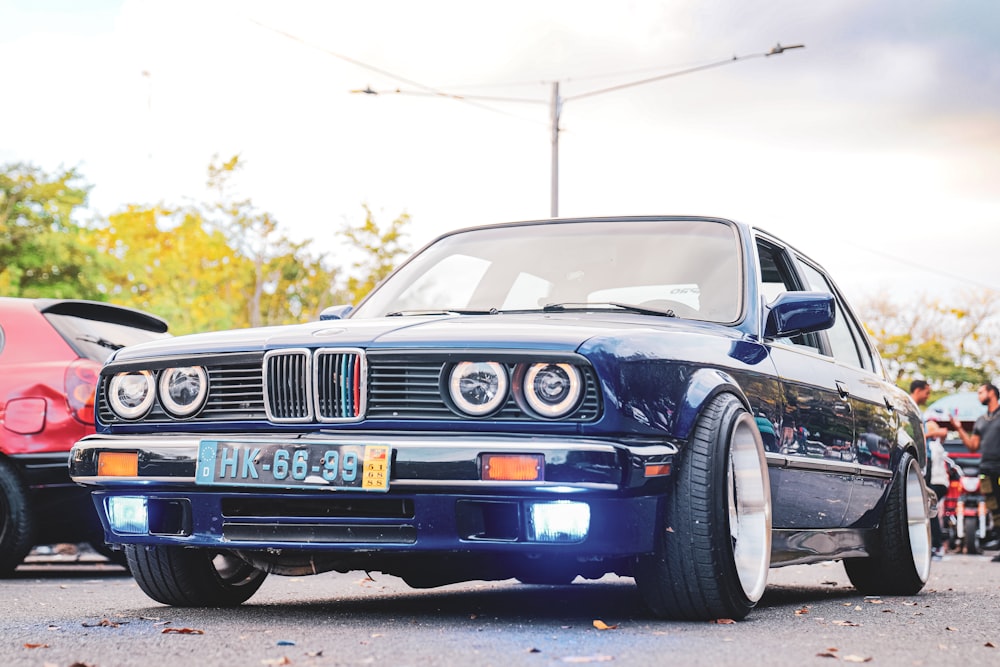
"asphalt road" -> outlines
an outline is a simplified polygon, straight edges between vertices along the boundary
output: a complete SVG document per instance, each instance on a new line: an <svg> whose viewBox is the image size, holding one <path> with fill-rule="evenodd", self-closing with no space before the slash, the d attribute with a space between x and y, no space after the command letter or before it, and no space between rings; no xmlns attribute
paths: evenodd
<svg viewBox="0 0 1000 667"><path fill-rule="evenodd" d="M224 666L295 665L300 666L371 665L542 666L601 663L624 665L833 665L839 663L885 665L1000 665L1000 565L987 557L955 555L934 564L930 583L918 597L866 598L852 589L839 562L771 570L771 584L759 607L742 623L685 623L657 621L645 612L631 579L609 578L563 586L528 586L512 582L476 582L428 590L413 590L394 577L356 573L291 578L272 576L246 605L230 610L168 608L148 600L123 569L87 557L77 564L51 557L20 567L13 579L0 581L0 664L18 666Z"/></svg>

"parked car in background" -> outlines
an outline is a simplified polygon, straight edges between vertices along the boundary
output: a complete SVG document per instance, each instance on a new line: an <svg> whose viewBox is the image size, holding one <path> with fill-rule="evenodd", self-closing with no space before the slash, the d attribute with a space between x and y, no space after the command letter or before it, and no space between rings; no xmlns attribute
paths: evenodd
<svg viewBox="0 0 1000 667"><path fill-rule="evenodd" d="M102 527L86 491L69 480L67 462L69 450L78 439L94 431L94 393L101 365L113 352L124 346L166 336L167 324L159 318L142 312L103 303L75 300L0 298L0 577L11 573L34 545L67 542L92 542L105 553Z"/></svg>
<svg viewBox="0 0 1000 667"><path fill-rule="evenodd" d="M930 567L929 519L935 509L921 473L926 455L919 413L907 394L889 382L875 348L827 273L805 255L765 231L719 218L652 217L550 220L474 228L444 235L410 258L358 306L333 308L312 324L190 335L119 350L100 372L97 433L79 440L70 457L72 479L92 487L109 543L122 546L138 585L155 601L184 606L238 605L252 596L268 573L299 576L327 571L368 570L397 575L414 587L514 577L526 583L562 584L612 573L633 577L654 615L685 619L743 618L763 595L770 567L842 558L852 582L866 594L915 595L926 583Z"/></svg>

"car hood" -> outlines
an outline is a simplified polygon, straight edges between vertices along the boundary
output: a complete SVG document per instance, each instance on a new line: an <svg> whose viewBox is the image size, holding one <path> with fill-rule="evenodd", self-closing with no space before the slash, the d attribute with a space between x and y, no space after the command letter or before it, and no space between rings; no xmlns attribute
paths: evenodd
<svg viewBox="0 0 1000 667"><path fill-rule="evenodd" d="M266 327L195 334L134 345L120 350L115 357L116 362L160 356L252 351L297 347L360 347L368 349L391 348L450 348L479 349L492 348L573 351L595 336L618 336L628 332L673 330L678 331L712 330L716 335L727 328L719 325L686 320L619 313L575 313L397 317L357 320L335 320L276 327Z"/></svg>

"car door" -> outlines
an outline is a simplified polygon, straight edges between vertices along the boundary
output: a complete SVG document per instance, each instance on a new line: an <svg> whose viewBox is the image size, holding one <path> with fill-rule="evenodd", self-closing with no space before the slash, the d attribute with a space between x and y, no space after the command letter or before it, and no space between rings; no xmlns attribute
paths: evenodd
<svg viewBox="0 0 1000 667"><path fill-rule="evenodd" d="M820 332L765 341L782 384L782 404L777 453L767 452L771 482L773 525L776 529L816 529L841 527L846 518L857 466L852 452L855 427L855 418L849 387L839 366L830 355L828 342ZM758 237L757 248L764 300L770 302L781 292L810 290L799 272L792 252L774 240Z"/></svg>
<svg viewBox="0 0 1000 667"><path fill-rule="evenodd" d="M891 478L891 457L898 418L878 356L863 329L831 280L817 266L799 257L801 270L809 289L833 292L836 300L837 319L833 327L823 333L828 342L830 353L835 362L837 380L849 396L853 410L856 435L853 442L853 460L856 464L851 500L844 524L859 527L873 526L878 519L873 515L865 515L865 510L877 504Z"/></svg>

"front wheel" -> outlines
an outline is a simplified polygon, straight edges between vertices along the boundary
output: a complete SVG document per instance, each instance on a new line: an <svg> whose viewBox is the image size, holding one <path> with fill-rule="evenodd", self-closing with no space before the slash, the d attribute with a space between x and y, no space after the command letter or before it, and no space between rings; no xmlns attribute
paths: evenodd
<svg viewBox="0 0 1000 667"><path fill-rule="evenodd" d="M981 542L979 535L979 518L974 516L964 517L964 549L967 554L974 555L982 553Z"/></svg>
<svg viewBox="0 0 1000 667"><path fill-rule="evenodd" d="M733 394L720 394L709 402L698 419L689 441L676 461L675 476L666 504L663 523L656 528L655 555L640 558L634 574L641 593L652 612L661 617L685 620L742 619L754 607L764 592L770 561L771 539L771 505L769 481L762 439L753 418Z"/></svg>
<svg viewBox="0 0 1000 667"><path fill-rule="evenodd" d="M257 569L231 554L203 549L191 549L183 547L124 545L129 568L140 588L152 599L167 605L190 607L225 607L239 605L251 597L260 587L267 575L264 571Z"/></svg>
<svg viewBox="0 0 1000 667"><path fill-rule="evenodd" d="M878 533L876 551L867 557L844 559L844 565L850 581L864 595L914 595L922 589L929 577L931 557L930 521L927 510L928 506L923 478L917 461L904 452L898 466L898 470L889 492Z"/></svg>

